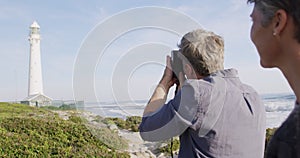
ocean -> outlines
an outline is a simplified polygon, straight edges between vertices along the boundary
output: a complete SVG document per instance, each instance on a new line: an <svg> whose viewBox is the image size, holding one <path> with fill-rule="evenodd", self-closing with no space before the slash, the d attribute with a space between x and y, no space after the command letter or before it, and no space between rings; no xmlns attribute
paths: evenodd
<svg viewBox="0 0 300 158"><path fill-rule="evenodd" d="M264 103L266 111L266 124L267 128L270 128L279 127L288 116L293 109L295 105L296 98L295 95L291 94L270 94L268 95L262 95L262 99Z"/></svg>
<svg viewBox="0 0 300 158"><path fill-rule="evenodd" d="M124 118L124 119L128 116L142 116L143 111L148 100L138 100L134 101L126 101L117 103L113 102L86 103L82 109L104 117L115 117ZM266 95L262 95L261 97L263 101L266 111L266 127L269 128L279 127L284 120L288 117L289 113L293 110L295 103L295 96L292 94L268 94Z"/></svg>

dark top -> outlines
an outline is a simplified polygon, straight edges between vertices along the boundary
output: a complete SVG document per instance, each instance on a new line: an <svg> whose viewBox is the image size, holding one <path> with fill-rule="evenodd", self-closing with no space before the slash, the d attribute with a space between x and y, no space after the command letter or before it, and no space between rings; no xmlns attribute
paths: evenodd
<svg viewBox="0 0 300 158"><path fill-rule="evenodd" d="M293 110L289 116L284 122L277 130L273 136L267 148L267 158L300 158L300 105L296 104Z"/></svg>
<svg viewBox="0 0 300 158"><path fill-rule="evenodd" d="M175 97L156 112L147 116L143 117L140 127L140 134L143 139L149 141L156 141L169 139L172 137L180 135L180 144L179 157L186 158L191 158L195 157L200 158L214 157L221 158L263 158L265 135L265 109L258 94L249 86L242 84L237 76L237 71L233 69L220 71L200 80L188 80L184 83L182 88Z"/></svg>

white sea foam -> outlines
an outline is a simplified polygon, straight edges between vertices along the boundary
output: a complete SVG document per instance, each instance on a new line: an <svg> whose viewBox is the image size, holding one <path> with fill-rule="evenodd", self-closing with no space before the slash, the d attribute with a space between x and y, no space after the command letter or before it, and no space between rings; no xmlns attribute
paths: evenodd
<svg viewBox="0 0 300 158"><path fill-rule="evenodd" d="M266 124L267 128L279 127L282 123L288 116L291 111L293 110L295 102L295 96L290 94L274 94L270 95L263 95L262 97L266 111ZM88 103L84 109L85 110L90 111L96 114L106 117L115 117L126 118L126 116L142 116L143 111L145 106L147 102L147 100L138 100L140 101L128 102L121 102L117 103L113 102L101 103Z"/></svg>
<svg viewBox="0 0 300 158"><path fill-rule="evenodd" d="M272 94L270 95L263 95L262 98L265 106L266 112L266 124L267 128L270 128L279 127L284 121L288 116L293 109L295 104L295 96L291 94Z"/></svg>
<svg viewBox="0 0 300 158"><path fill-rule="evenodd" d="M291 111L278 111L274 112L267 112L266 115L266 127L269 128L279 127L284 121L288 116L290 112Z"/></svg>
<svg viewBox="0 0 300 158"><path fill-rule="evenodd" d="M294 106L294 100L284 100L272 101L264 100L264 104L266 109L266 112L276 112L285 111L289 111L293 110Z"/></svg>

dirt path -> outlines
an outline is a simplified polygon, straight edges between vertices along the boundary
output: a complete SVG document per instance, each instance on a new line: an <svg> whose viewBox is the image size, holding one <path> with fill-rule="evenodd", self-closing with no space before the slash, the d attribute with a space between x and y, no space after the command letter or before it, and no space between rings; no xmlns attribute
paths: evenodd
<svg viewBox="0 0 300 158"><path fill-rule="evenodd" d="M128 143L129 147L127 150L130 154L132 158L138 157L136 158L148 158L153 157L153 158L157 157L161 158L166 157L162 155L158 156L156 155L154 155L158 153L158 151L154 149L157 149L160 145L160 143L154 142L149 142L143 141L138 132L131 132L124 130L119 130L119 135L128 140Z"/></svg>

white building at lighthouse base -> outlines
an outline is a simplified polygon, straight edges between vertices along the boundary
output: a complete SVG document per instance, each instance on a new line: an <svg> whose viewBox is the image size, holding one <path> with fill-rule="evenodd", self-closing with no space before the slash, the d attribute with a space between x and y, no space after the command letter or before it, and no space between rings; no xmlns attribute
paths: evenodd
<svg viewBox="0 0 300 158"><path fill-rule="evenodd" d="M41 106L48 106L52 105L52 99L49 97L42 94L34 94L36 95L31 95L25 98L24 101L21 101L22 104L27 104L27 105L40 107Z"/></svg>

